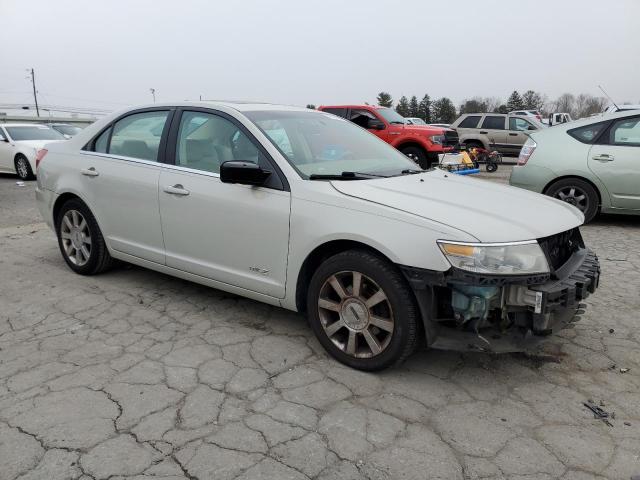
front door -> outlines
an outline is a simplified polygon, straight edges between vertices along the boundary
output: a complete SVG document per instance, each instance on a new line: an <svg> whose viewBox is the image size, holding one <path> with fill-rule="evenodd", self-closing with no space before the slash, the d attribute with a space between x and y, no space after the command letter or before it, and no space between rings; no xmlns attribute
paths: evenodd
<svg viewBox="0 0 640 480"><path fill-rule="evenodd" d="M505 127L506 117L497 115L486 115L481 123L479 133L487 137L489 141L489 149L496 149L502 151L509 150L509 146L507 143L506 136L507 138Z"/></svg>
<svg viewBox="0 0 640 480"><path fill-rule="evenodd" d="M160 211L168 266L230 285L278 298L284 298L289 236L290 193L285 190L266 154L237 122L223 114L201 111L183 111L172 136L175 140L170 143L175 166L165 166L160 176ZM270 183L263 187L254 187L220 182L219 174L221 163L231 160L241 160L257 162L265 169L273 171Z"/></svg>
<svg viewBox="0 0 640 480"><path fill-rule="evenodd" d="M527 132L531 132L538 129L533 124L523 117L516 116L516 117L509 117L509 129L507 133L507 142L512 153L519 153L523 144L525 143L528 137Z"/></svg>
<svg viewBox="0 0 640 480"><path fill-rule="evenodd" d="M621 118L611 124L611 125L591 148L589 152L588 164L590 169L605 185L609 193L612 206L616 208L640 210L640 116Z"/></svg>
<svg viewBox="0 0 640 480"><path fill-rule="evenodd" d="M11 143L12 143L4 129L0 127L0 172L15 172L14 159L14 148Z"/></svg>
<svg viewBox="0 0 640 480"><path fill-rule="evenodd" d="M76 172L82 183L86 199L97 219L109 245L116 251L164 265L164 250L158 202L158 183L161 167L163 131L168 131L168 119L171 113L167 110L154 110L131 114L117 121L94 140L88 149L83 152L83 168Z"/></svg>

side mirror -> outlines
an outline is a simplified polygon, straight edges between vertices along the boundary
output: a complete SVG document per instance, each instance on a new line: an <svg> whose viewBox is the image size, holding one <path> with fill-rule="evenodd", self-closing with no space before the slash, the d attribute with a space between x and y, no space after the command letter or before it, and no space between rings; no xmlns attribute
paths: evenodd
<svg viewBox="0 0 640 480"><path fill-rule="evenodd" d="M534 126L530 125L527 130L536 130L538 129Z"/></svg>
<svg viewBox="0 0 640 480"><path fill-rule="evenodd" d="M385 124L381 121L377 119L369 119L368 122L367 128L369 129L380 130L384 130L385 128Z"/></svg>
<svg viewBox="0 0 640 480"><path fill-rule="evenodd" d="M8 138L4 137L1 133L0 135L0 142L4 142L8 143L9 142Z"/></svg>
<svg viewBox="0 0 640 480"><path fill-rule="evenodd" d="M259 186L263 185L267 179L271 174L271 172L262 169L255 162L234 160L222 163L220 170L220 178L223 183L230 183Z"/></svg>

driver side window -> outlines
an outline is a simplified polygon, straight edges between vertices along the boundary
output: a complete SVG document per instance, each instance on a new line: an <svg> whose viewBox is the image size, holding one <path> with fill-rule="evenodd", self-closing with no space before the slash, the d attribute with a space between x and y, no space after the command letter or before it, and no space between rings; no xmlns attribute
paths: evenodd
<svg viewBox="0 0 640 480"><path fill-rule="evenodd" d="M532 124L526 120L522 118L516 118L512 117L509 121L509 129L513 131L527 131Z"/></svg>
<svg viewBox="0 0 640 480"><path fill-rule="evenodd" d="M349 120L361 127L367 129L371 127L369 125L371 120L377 120L376 116L367 110L358 109L354 109L350 111Z"/></svg>
<svg viewBox="0 0 640 480"><path fill-rule="evenodd" d="M219 174L222 163L233 160L242 160L261 164L261 156L257 147L234 123L218 115L201 112L192 112L186 111L181 116L176 149L175 164L184 167Z"/></svg>

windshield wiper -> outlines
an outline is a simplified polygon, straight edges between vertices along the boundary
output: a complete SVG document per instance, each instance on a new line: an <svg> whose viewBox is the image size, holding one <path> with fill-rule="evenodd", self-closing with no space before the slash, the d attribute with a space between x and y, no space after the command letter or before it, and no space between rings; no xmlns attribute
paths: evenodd
<svg viewBox="0 0 640 480"><path fill-rule="evenodd" d="M340 174L311 174L309 177L310 180L359 180L373 178L388 178L388 176L384 175L373 174L364 172L359 172L345 171Z"/></svg>
<svg viewBox="0 0 640 480"><path fill-rule="evenodd" d="M415 174L424 173L424 170L410 169L404 169L406 170L402 170L400 173L404 175L411 174Z"/></svg>
<svg viewBox="0 0 640 480"><path fill-rule="evenodd" d="M401 121L391 121L388 123L393 124L399 124L403 125L407 122Z"/></svg>

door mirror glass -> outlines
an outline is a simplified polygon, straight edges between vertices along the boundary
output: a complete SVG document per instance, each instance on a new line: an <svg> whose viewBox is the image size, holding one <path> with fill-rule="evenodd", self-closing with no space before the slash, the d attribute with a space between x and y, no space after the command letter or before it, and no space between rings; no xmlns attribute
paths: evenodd
<svg viewBox="0 0 640 480"><path fill-rule="evenodd" d="M234 160L222 163L220 169L220 178L223 183L232 183L258 186L263 185L272 172L264 170L254 162L246 161Z"/></svg>

